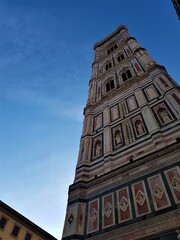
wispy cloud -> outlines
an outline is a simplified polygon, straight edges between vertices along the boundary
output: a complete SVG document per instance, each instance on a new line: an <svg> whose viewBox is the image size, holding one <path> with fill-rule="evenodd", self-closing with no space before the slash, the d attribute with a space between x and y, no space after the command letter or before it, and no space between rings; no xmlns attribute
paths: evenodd
<svg viewBox="0 0 180 240"><path fill-rule="evenodd" d="M36 91L28 89L8 88L10 89L6 89L3 93L3 98L6 99L10 100L15 101L21 104L26 105L39 107L42 111L44 111L49 115L53 117L65 118L69 119L73 121L77 121L82 122L83 116L83 103L82 105L72 101L69 98L69 101L61 99L61 97L54 97L48 96L37 91Z"/></svg>

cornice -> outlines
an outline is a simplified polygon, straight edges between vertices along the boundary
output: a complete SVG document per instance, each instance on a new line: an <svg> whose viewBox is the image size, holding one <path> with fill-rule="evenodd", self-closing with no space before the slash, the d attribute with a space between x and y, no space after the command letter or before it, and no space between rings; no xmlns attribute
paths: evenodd
<svg viewBox="0 0 180 240"><path fill-rule="evenodd" d="M120 175L124 173L142 165L148 162L163 156L170 153L177 151L179 148L180 150L180 143L178 142L168 147L166 147L160 150L150 154L135 161L136 162L129 163L114 170L96 178L96 179L91 180L88 182L78 182L71 185L70 184L69 190L72 191L78 188L84 188L86 189L101 183L107 180Z"/></svg>
<svg viewBox="0 0 180 240"><path fill-rule="evenodd" d="M124 29L128 31L127 27L123 25L120 25L113 33L109 35L105 38L99 42L97 42L94 46L94 50L96 50L96 48L101 46L105 43L111 39L116 35L122 30Z"/></svg>

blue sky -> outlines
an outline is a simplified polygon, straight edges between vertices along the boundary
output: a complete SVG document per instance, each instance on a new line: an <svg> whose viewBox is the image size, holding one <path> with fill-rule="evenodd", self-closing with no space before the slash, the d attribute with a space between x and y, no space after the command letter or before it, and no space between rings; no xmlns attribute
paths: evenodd
<svg viewBox="0 0 180 240"><path fill-rule="evenodd" d="M175 81L180 82L180 50L179 46L180 38L179 21L173 6L170 0L116 0L112 1L100 0L0 0L0 136L0 166L1 182L0 199L5 202L57 238L61 238L68 194L68 187L73 181L78 152L83 120L83 109L86 103L88 91L88 83L91 77L91 67L93 60L93 45L111 33L121 24L126 25L130 34L136 38L140 45L147 49L148 53L160 64L164 66Z"/></svg>

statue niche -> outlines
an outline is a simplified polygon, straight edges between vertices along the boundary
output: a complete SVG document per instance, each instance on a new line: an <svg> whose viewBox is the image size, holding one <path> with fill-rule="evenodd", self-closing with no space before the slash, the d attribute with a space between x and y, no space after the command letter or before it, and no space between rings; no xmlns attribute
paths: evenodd
<svg viewBox="0 0 180 240"><path fill-rule="evenodd" d="M94 157L98 157L102 155L102 144L100 140L96 141L96 142L94 146Z"/></svg>
<svg viewBox="0 0 180 240"><path fill-rule="evenodd" d="M135 121L135 125L136 131L138 136L144 134L145 132L145 131L142 121L138 119L138 120Z"/></svg>
<svg viewBox="0 0 180 240"><path fill-rule="evenodd" d="M123 143L122 142L121 134L120 130L117 130L114 135L114 138L115 146L117 146Z"/></svg>
<svg viewBox="0 0 180 240"><path fill-rule="evenodd" d="M170 115L169 114L166 109L161 107L161 108L158 109L157 113L160 120L162 124L165 124L171 121L172 121L172 119Z"/></svg>

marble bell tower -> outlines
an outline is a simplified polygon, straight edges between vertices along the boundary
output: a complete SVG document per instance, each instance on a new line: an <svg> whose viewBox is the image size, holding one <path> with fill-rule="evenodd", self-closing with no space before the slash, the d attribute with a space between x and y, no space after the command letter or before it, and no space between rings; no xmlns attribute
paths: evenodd
<svg viewBox="0 0 180 240"><path fill-rule="evenodd" d="M67 240L73 239L110 240L152 239L157 240L174 240L180 238L180 171L179 167L180 159L180 100L179 87L167 72L164 66L159 65L148 53L145 48L141 47L134 37L130 36L125 26L120 26L113 33L94 45L94 61L92 65L92 76L89 82L89 93L87 103L84 109L84 121L74 182L69 188L69 195L62 239Z"/></svg>

